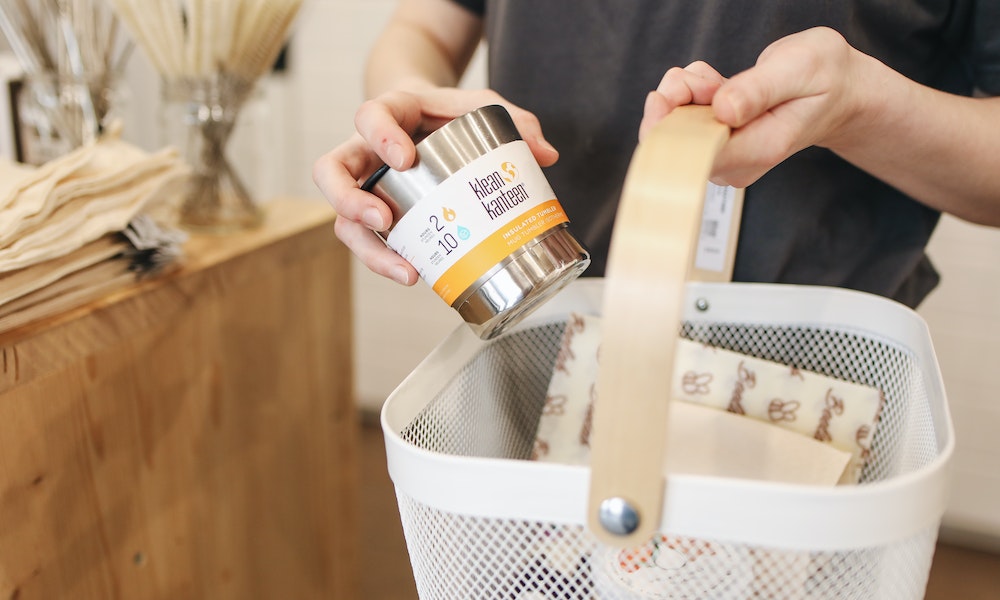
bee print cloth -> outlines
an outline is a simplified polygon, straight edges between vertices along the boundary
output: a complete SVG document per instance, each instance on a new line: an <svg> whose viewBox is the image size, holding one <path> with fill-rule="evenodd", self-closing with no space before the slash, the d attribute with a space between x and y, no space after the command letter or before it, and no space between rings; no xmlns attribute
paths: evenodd
<svg viewBox="0 0 1000 600"><path fill-rule="evenodd" d="M820 484L857 483L867 459L884 397L877 389L683 339L676 348L667 459L667 471ZM534 459L567 464L589 464L591 415L596 397L601 318L573 313L567 323L535 439Z"/></svg>

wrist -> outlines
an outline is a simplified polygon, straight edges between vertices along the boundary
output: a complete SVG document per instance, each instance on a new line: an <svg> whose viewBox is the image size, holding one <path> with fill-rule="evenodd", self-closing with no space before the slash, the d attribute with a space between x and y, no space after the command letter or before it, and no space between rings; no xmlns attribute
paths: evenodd
<svg viewBox="0 0 1000 600"><path fill-rule="evenodd" d="M839 100L840 108L827 137L820 145L842 155L849 155L867 143L882 130L892 127L892 123L908 103L909 88L907 80L880 61L853 48L850 57L851 64L843 95Z"/></svg>

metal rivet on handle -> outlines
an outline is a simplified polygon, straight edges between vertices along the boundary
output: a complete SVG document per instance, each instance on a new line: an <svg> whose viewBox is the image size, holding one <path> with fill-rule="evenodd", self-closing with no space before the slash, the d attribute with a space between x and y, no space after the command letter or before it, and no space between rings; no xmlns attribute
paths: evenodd
<svg viewBox="0 0 1000 600"><path fill-rule="evenodd" d="M698 298L695 302L695 306L698 311L704 312L709 309L709 303L707 299L703 298Z"/></svg>
<svg viewBox="0 0 1000 600"><path fill-rule="evenodd" d="M609 532L616 535L628 535L634 532L639 526L640 517L636 509L625 500L619 497L615 497L603 500L599 507L599 520L603 527Z"/></svg>

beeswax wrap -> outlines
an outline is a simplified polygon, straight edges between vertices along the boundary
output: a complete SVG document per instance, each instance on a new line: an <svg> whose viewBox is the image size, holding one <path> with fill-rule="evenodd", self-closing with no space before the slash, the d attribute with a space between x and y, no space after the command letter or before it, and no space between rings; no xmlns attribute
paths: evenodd
<svg viewBox="0 0 1000 600"><path fill-rule="evenodd" d="M857 483L870 452L871 443L884 399L880 390L769 361L751 358L741 354L687 340L680 340L674 366L673 398L746 416L828 444L850 454L852 459L842 479L842 483Z"/></svg>
<svg viewBox="0 0 1000 600"><path fill-rule="evenodd" d="M668 469L673 471L816 483L827 480L834 469L833 482L856 482L869 450L883 397L878 390L686 340L678 340L673 383L673 399L668 440L677 451L668 452ZM536 435L534 455L537 460L567 464L589 464L589 439L593 404L595 400L600 338L600 317L573 314L568 321Z"/></svg>

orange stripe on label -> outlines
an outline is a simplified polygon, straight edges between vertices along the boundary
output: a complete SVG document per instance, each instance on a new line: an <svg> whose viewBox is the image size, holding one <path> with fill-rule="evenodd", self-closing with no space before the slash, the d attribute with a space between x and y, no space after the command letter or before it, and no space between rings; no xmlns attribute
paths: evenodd
<svg viewBox="0 0 1000 600"><path fill-rule="evenodd" d="M476 281L502 260L544 232L569 220L557 199L553 199L536 206L510 220L508 224L485 239L473 248L440 276L433 286L433 290L450 305Z"/></svg>

